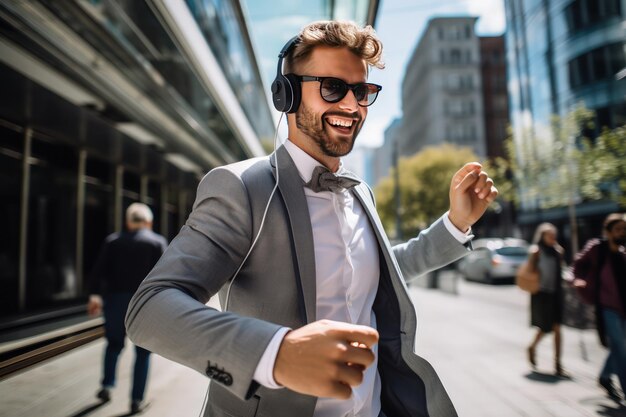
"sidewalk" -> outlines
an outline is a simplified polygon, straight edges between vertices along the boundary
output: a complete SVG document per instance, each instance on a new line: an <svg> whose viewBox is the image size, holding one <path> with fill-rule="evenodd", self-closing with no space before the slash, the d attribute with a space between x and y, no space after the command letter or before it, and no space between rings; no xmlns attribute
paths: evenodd
<svg viewBox="0 0 626 417"><path fill-rule="evenodd" d="M563 365L572 375L571 381L553 377L552 338L545 337L538 349L539 372L532 372L527 362L525 349L535 333L528 325L528 296L513 286L492 286L459 281L455 293L411 287L410 292L419 313L418 352L431 362L440 375L461 417L586 417L599 416L626 417L626 411L605 397L604 393L596 384L597 374L606 354L593 330L582 331L564 328ZM131 364L134 353L129 343L122 356L118 369L119 385L113 390L113 401L101 406L94 397L99 386L101 362L104 346L103 339L56 358L19 375L0 382L0 417L29 417L34 416L57 417L121 417L128 414ZM142 414L149 417L194 417L199 415L209 380L203 375L153 354L147 397L152 406Z"/></svg>
<svg viewBox="0 0 626 417"><path fill-rule="evenodd" d="M134 348L129 342L124 350L118 365L118 384L112 392L112 401L103 405L94 396L99 387L101 363L105 342L102 338L98 341L77 349L18 375L0 382L0 417L30 417L34 416L57 417L120 417L128 415L132 361L134 354ZM166 417L199 416L202 403L208 384L208 379L201 374L156 355L152 355L150 373L147 390L147 399L152 405L141 415L151 417Z"/></svg>
<svg viewBox="0 0 626 417"><path fill-rule="evenodd" d="M534 336L535 330L529 327L529 295L511 285L492 286L458 281L457 295L440 291L412 287L410 291L417 307L419 322L417 351L431 362L440 375L461 417L547 417L626 416L626 410L605 397L603 390L597 386L597 375L606 355L606 350L600 346L595 330L582 331L563 327L563 365L572 376L571 380L553 377L553 335L546 336L537 347L538 371L533 373L526 359L526 348Z"/></svg>

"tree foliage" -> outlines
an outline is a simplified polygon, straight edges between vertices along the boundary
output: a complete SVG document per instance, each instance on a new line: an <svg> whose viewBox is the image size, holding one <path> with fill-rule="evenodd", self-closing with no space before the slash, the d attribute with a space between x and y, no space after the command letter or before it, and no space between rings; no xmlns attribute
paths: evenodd
<svg viewBox="0 0 626 417"><path fill-rule="evenodd" d="M449 187L453 174L467 162L479 160L471 149L445 144L437 147L427 147L422 151L408 158L400 158L398 163L399 167L400 216L402 236L407 237L414 236L449 209ZM385 228L389 235L398 238L396 231L395 169L392 169L389 176L380 181L375 190L378 212Z"/></svg>
<svg viewBox="0 0 626 417"><path fill-rule="evenodd" d="M622 126L612 130L605 128L599 135L595 135L594 112L579 106L563 118L554 116L549 130L541 132L523 132L524 139L515 141L511 138L506 141L507 160L494 161L497 170L510 172L513 182L513 193L501 193L501 198L518 203L523 202L526 208L546 209L566 206L584 201L610 199L620 202L623 206L626 202L626 131L626 127Z"/></svg>

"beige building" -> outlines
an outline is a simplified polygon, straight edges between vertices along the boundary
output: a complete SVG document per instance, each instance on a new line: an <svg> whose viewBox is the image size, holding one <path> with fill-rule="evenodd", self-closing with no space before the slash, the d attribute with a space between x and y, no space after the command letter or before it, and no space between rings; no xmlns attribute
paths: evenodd
<svg viewBox="0 0 626 417"><path fill-rule="evenodd" d="M481 73L480 43L474 29L477 17L447 17L431 19L408 64L402 86L402 122L397 133L399 155L412 155L427 146L435 146L445 142L463 146L471 147L476 154L483 157L487 154L485 136Z"/></svg>

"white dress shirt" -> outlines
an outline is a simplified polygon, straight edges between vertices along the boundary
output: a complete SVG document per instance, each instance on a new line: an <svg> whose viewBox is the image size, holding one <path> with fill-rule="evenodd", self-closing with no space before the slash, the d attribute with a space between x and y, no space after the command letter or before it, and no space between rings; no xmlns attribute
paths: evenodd
<svg viewBox="0 0 626 417"><path fill-rule="evenodd" d="M345 190L339 193L324 191L316 193L305 186L304 190L311 219L313 235L316 273L316 318L369 326L376 329L376 318L372 308L378 287L380 267L376 237L365 211L351 191ZM353 395L346 400L319 397L313 417L378 417L380 410L380 397L381 383L377 368L377 344L373 349L376 359L365 371L363 382L358 386L352 388ZM269 388L280 388L273 378L273 370L280 343L289 329L283 328L273 337L255 371L254 380ZM287 139L284 145L294 162L304 182L308 182L314 169L321 164ZM454 227L446 216L443 221L447 228L462 244L471 238ZM340 166L338 174L344 169Z"/></svg>

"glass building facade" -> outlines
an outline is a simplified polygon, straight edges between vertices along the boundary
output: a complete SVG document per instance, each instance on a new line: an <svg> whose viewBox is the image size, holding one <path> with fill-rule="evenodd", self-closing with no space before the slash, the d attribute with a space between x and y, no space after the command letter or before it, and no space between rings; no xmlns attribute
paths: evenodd
<svg viewBox="0 0 626 417"><path fill-rule="evenodd" d="M550 124L552 115L564 116L580 104L596 112L596 128L623 126L626 122L626 2L622 0L505 0L507 27L506 37L508 82L510 115L515 141L519 144L526 139L525 135L531 132L548 140L551 136ZM536 196L526 196L522 193L521 210L518 221L530 228L542 221L567 222L567 208L542 211ZM585 219L594 219L593 228L604 215L619 208L614 202L591 204L582 203L578 208L579 220L584 229Z"/></svg>
<svg viewBox="0 0 626 417"><path fill-rule="evenodd" d="M238 1L189 1L79 0L70 2L41 0L28 2L14 1L0 3L0 286L0 346L15 332L32 325L74 315L85 315L86 281L103 240L110 233L123 229L123 212L130 203L140 201L149 205L155 214L154 229L171 240L184 223L192 205L198 180L204 173L215 166L265 154L262 143L272 141L274 124L243 10Z"/></svg>

